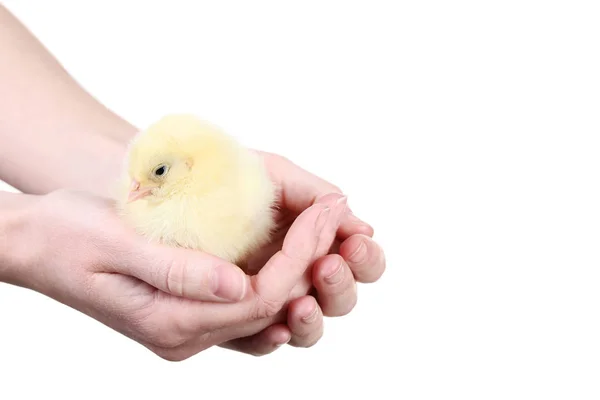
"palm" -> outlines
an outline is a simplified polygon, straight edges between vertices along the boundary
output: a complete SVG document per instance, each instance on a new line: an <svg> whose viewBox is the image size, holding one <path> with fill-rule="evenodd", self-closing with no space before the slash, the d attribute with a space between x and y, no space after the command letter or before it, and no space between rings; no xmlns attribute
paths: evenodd
<svg viewBox="0 0 600 400"><path fill-rule="evenodd" d="M151 348L150 344L145 341L143 333L131 328L130 321L144 321L151 325L159 326L175 319L180 315L186 316L176 326L184 326L191 309L197 315L200 302L167 293L135 277L120 273L109 273L113 270L109 266L106 271L95 272L83 268L74 270L82 276L78 280L90 282L89 292L95 294L83 301L79 299L77 303L84 312L125 335ZM116 254L124 254L131 248L145 242L132 229L125 225L114 211L114 201L84 193L54 193L49 199L60 196L62 201L48 202L48 214L70 217L62 225L69 227L69 232L77 232L78 236L95 243L102 248L109 248ZM284 321L287 313L283 310L274 316L232 325L207 339L202 345L206 347L222 344L233 339L257 334L272 324ZM274 241L251 258L257 262L264 257L269 257L281 248L284 237L295 218L280 219L286 212L278 213L278 226ZM117 314L105 312L105 304L109 304L115 299L120 299ZM306 279L293 290L301 295L305 295L310 285L310 280ZM68 264L83 265L83 261L75 259ZM73 281L73 275L68 279L62 279L63 283ZM56 213L58 206L64 207L63 212ZM208 309L211 305L207 302L202 308ZM94 218L85 218L81 216L94 216ZM218 309L225 310L225 305ZM182 314L181 310L189 310Z"/></svg>

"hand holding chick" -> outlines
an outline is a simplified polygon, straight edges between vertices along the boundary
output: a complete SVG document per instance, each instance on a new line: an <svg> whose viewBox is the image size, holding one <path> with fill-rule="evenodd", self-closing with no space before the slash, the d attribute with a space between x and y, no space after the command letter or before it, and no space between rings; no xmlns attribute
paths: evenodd
<svg viewBox="0 0 600 400"><path fill-rule="evenodd" d="M152 241L204 251L225 259L254 272L261 268L273 254L281 249L288 230L296 218L318 200L326 201L330 195L344 201L340 189L277 155L251 151L244 148L218 129L189 115L172 115L164 118L134 138L131 144L117 194L117 201L122 215L138 232ZM286 334L291 336L290 345L309 346L317 341L322 333L322 320L318 317L312 322L297 323L302 315L340 316L347 314L356 304L356 282L375 282L385 270L385 258L379 245L372 240L373 229L349 213L331 238L323 238L322 243L329 243L328 248L318 250L319 257L292 295L288 317L289 327L278 323L254 336L232 340L221 346L247 352L256 352L258 342L261 354L271 352ZM314 285L319 301L304 295Z"/></svg>
<svg viewBox="0 0 600 400"><path fill-rule="evenodd" d="M117 197L117 201L121 215L140 234L153 242L202 251L243 266L249 255L269 242L275 224L274 220L275 188L259 156L244 147L220 129L191 115L175 114L164 117L136 136L131 142Z"/></svg>

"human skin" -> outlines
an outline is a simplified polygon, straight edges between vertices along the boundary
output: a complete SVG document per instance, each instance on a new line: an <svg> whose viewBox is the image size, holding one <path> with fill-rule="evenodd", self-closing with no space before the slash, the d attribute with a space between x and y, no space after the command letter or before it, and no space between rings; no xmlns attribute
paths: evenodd
<svg viewBox="0 0 600 400"><path fill-rule="evenodd" d="M274 324L286 321L285 305L296 296L294 292L308 290L302 285L304 273L316 259L326 254L341 220L346 212L345 199L332 197L309 208L296 219L287 233L282 248L266 261L258 274L249 277L236 266L206 253L151 244L121 223L110 200L84 192L58 190L45 195L5 194L0 196L2 228L2 252L0 276L4 281L34 290L84 313L138 342L165 359L177 361L190 357L205 349L238 338L256 334Z"/></svg>
<svg viewBox="0 0 600 400"><path fill-rule="evenodd" d="M2 194L0 208L16 212L0 214L0 239L13 228L27 226L27 218L43 218L64 227L62 222L43 205L51 204L66 210L88 209L111 221L107 197L125 155L127 143L139 130L100 103L78 85L47 50L4 8L0 5L0 94L0 140L2 152L0 159L0 178L25 194ZM256 355L268 354L285 342L302 348L314 345L323 334L323 316L342 316L351 311L356 302L356 282L374 282L380 278L385 268L383 251L372 238L374 229L350 213L343 213L333 239L331 251L326 251L288 276L277 274L262 281L271 282L295 278L296 282L285 287L287 294L276 297L275 306L258 318L232 318L237 327L228 335L209 335L214 340L188 346L179 353L157 351L145 336L134 334L136 321L125 321L124 326L115 328L170 359L184 359L211 344ZM279 239L255 257L259 268L272 256L276 257L285 239L296 249L294 238L302 243L302 235L321 237L306 226L318 204L340 198L342 191L335 186L309 173L285 158L260 151L273 178L284 194L281 206ZM27 263L28 256L10 254L12 249L20 249L19 244L1 246L3 262L0 266L0 279L41 291L60 301L75 303L74 296L55 279L40 280L40 263ZM162 266L143 262L144 258L132 258L130 270L120 269L115 275L121 280L112 282L117 289L127 282L159 294L160 299L175 307L198 299L183 299L190 293L172 293L158 283L142 277L158 275ZM190 265L202 256L204 265L221 264L204 254L175 254L174 250L162 249L166 265ZM53 259L56 276L76 276L89 268L73 269L73 261L55 254ZM80 250L82 264L99 264L89 249L88 253ZM74 213L69 220L74 228L65 232L75 235L78 219ZM262 296L253 285L245 296ZM255 276L245 278L250 282L258 281L264 269ZM104 257L109 257L114 249L106 247ZM96 311L90 311L91 316L102 321ZM43 244L48 238L38 236L37 240ZM84 231L93 237L94 230ZM206 304L217 302L206 298ZM328 277L338 271L334 279Z"/></svg>

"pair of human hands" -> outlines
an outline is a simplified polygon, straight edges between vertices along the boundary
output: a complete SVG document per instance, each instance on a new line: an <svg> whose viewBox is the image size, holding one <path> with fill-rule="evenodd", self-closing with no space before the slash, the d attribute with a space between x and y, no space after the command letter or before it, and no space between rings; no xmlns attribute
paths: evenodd
<svg viewBox="0 0 600 400"><path fill-rule="evenodd" d="M151 244L124 225L115 212L113 201L86 193L66 191L54 192L36 199L19 231L19 236L39 245L30 247L16 258L23 275L16 282L45 294L96 319L147 347L161 357L170 360L182 360L215 345L255 355L266 355L286 343L300 347L310 347L323 335L323 316L342 316L351 311L357 301L356 282L375 282L385 270L384 252L372 239L373 229L350 213L341 190L278 156L261 152L274 181L280 190L277 234L272 242L250 260L249 267L257 272L247 276L237 267L207 253Z"/></svg>

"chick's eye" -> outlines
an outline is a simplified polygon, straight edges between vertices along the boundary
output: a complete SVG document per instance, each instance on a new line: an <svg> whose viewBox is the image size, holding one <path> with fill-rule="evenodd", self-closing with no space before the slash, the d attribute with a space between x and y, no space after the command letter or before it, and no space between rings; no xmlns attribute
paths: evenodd
<svg viewBox="0 0 600 400"><path fill-rule="evenodd" d="M156 176L160 176L164 175L166 171L166 167L164 166L159 166L154 172L154 173Z"/></svg>

